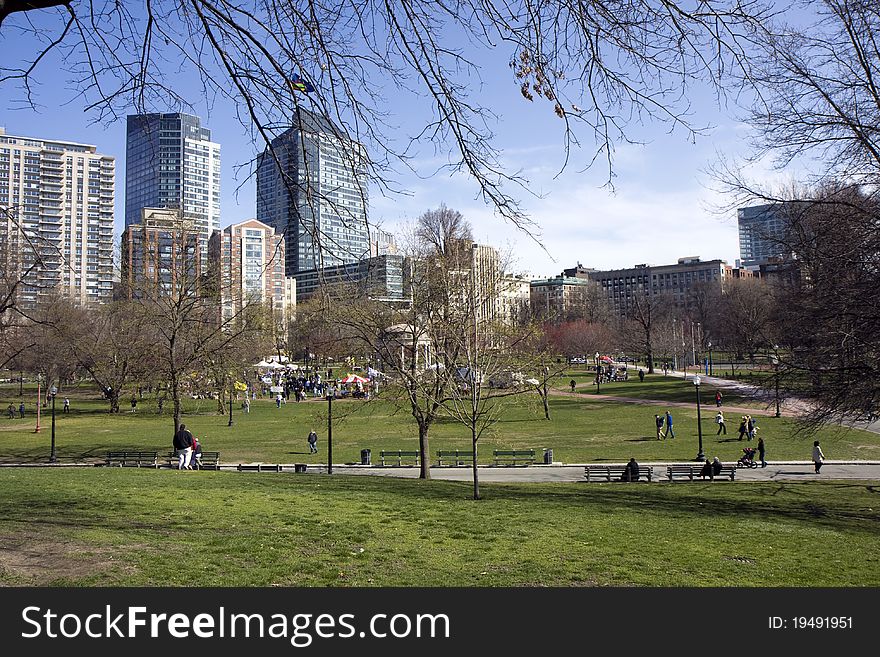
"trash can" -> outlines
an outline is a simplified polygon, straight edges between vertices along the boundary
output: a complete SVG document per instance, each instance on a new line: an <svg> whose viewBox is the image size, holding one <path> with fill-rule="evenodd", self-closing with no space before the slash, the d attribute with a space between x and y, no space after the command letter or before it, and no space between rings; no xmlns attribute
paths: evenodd
<svg viewBox="0 0 880 657"><path fill-rule="evenodd" d="M360 453L361 455L361 465L371 465L371 449L362 449Z"/></svg>
<svg viewBox="0 0 880 657"><path fill-rule="evenodd" d="M295 473L305 473L307 470L307 465L305 464L301 464L297 463L299 464L294 464L294 469Z"/></svg>
<svg viewBox="0 0 880 657"><path fill-rule="evenodd" d="M549 465L553 463L553 450L550 448L544 448L544 463Z"/></svg>

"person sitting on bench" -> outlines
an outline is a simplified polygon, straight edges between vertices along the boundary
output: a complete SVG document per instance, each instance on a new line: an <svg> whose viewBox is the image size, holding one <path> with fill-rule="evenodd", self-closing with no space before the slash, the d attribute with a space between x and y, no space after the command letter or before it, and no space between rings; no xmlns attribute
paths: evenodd
<svg viewBox="0 0 880 657"><path fill-rule="evenodd" d="M638 481L640 476L639 469L639 465L635 459L636 458L631 458L629 462L626 465L623 473L621 477L621 481Z"/></svg>

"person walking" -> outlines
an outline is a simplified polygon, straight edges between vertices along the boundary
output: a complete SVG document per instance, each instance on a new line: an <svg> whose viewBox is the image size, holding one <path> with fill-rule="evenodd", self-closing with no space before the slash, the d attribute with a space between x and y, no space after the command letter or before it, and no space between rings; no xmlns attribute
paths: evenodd
<svg viewBox="0 0 880 657"><path fill-rule="evenodd" d="M765 445L763 437L760 437L758 441L757 446L762 468L766 467L767 465L765 458Z"/></svg>
<svg viewBox="0 0 880 657"><path fill-rule="evenodd" d="M717 390L715 396L716 407L721 407L722 403L722 394L720 390Z"/></svg>
<svg viewBox="0 0 880 657"><path fill-rule="evenodd" d="M309 447L310 453L314 454L318 452L317 445L317 434L313 429L308 435L307 440Z"/></svg>
<svg viewBox="0 0 880 657"><path fill-rule="evenodd" d="M178 470L191 470L190 462L193 449L194 439L192 433L186 429L186 424L181 424L173 439L173 446L176 452L178 459Z"/></svg>
<svg viewBox="0 0 880 657"><path fill-rule="evenodd" d="M638 373L640 383L643 383L644 381L645 376L644 369L643 371L640 367Z"/></svg>
<svg viewBox="0 0 880 657"><path fill-rule="evenodd" d="M738 431L739 431L739 440L742 440L747 430L747 416L742 416Z"/></svg>
<svg viewBox="0 0 880 657"><path fill-rule="evenodd" d="M576 382L573 378L569 383L571 390L572 393L576 392L575 391L576 386Z"/></svg>
<svg viewBox="0 0 880 657"><path fill-rule="evenodd" d="M201 460L202 458L202 447L201 442L193 435L193 443L190 461L190 469L199 470L202 468Z"/></svg>
<svg viewBox="0 0 880 657"><path fill-rule="evenodd" d="M131 407L131 411L130 412L134 413L136 412L137 404L137 398L133 395L130 402Z"/></svg>
<svg viewBox="0 0 880 657"><path fill-rule="evenodd" d="M70 402L69 398L65 398L63 404L63 413L69 413L70 411Z"/></svg>
<svg viewBox="0 0 880 657"><path fill-rule="evenodd" d="M283 399L282 395L279 391L276 396L276 408L281 408L281 406Z"/></svg>
<svg viewBox="0 0 880 657"><path fill-rule="evenodd" d="M663 436L663 430L664 418L658 414L655 414L655 423L656 427L657 439L660 440Z"/></svg>
<svg viewBox="0 0 880 657"><path fill-rule="evenodd" d="M664 434L664 438L670 436L673 440L675 437L673 427L673 420L670 410L666 410L665 417L666 429Z"/></svg>
<svg viewBox="0 0 880 657"><path fill-rule="evenodd" d="M15 419L15 409L11 402L7 408L7 415L9 419Z"/></svg>
<svg viewBox="0 0 880 657"><path fill-rule="evenodd" d="M812 459L814 463L815 469L815 473L819 473L824 461L825 456L820 446L820 442L816 440L813 447L812 454Z"/></svg>
<svg viewBox="0 0 880 657"><path fill-rule="evenodd" d="M747 418L747 428L748 440L751 441L755 436L757 428L756 420L752 416L748 415Z"/></svg>
<svg viewBox="0 0 880 657"><path fill-rule="evenodd" d="M719 410L715 417L715 421L718 425L718 430L716 435L724 434L725 436L727 432L726 429L725 418L724 420L723 412Z"/></svg>
<svg viewBox="0 0 880 657"><path fill-rule="evenodd" d="M250 403L249 398L246 394L242 405L243 409L246 414L249 414L250 410Z"/></svg>
<svg viewBox="0 0 880 657"><path fill-rule="evenodd" d="M19 416L22 420L25 416L25 406L24 402L21 402L19 406Z"/></svg>

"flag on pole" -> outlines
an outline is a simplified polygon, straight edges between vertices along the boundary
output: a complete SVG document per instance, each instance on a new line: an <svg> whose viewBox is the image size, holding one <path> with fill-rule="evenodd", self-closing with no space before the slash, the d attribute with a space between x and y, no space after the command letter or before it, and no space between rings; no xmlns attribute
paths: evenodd
<svg viewBox="0 0 880 657"><path fill-rule="evenodd" d="M313 85L307 80L303 78L298 74L294 74L290 82L291 88L295 91L300 91L306 93L310 93L314 91Z"/></svg>

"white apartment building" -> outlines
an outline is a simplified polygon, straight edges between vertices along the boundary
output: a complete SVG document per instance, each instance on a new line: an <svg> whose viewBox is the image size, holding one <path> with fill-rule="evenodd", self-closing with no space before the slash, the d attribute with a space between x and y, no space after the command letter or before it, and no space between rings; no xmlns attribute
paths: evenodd
<svg viewBox="0 0 880 657"><path fill-rule="evenodd" d="M48 295L62 292L84 303L110 301L113 291L113 232L115 193L115 158L98 153L96 146L56 140L10 135L0 129L0 265L11 277L24 279L16 302L25 307L32 307Z"/></svg>

